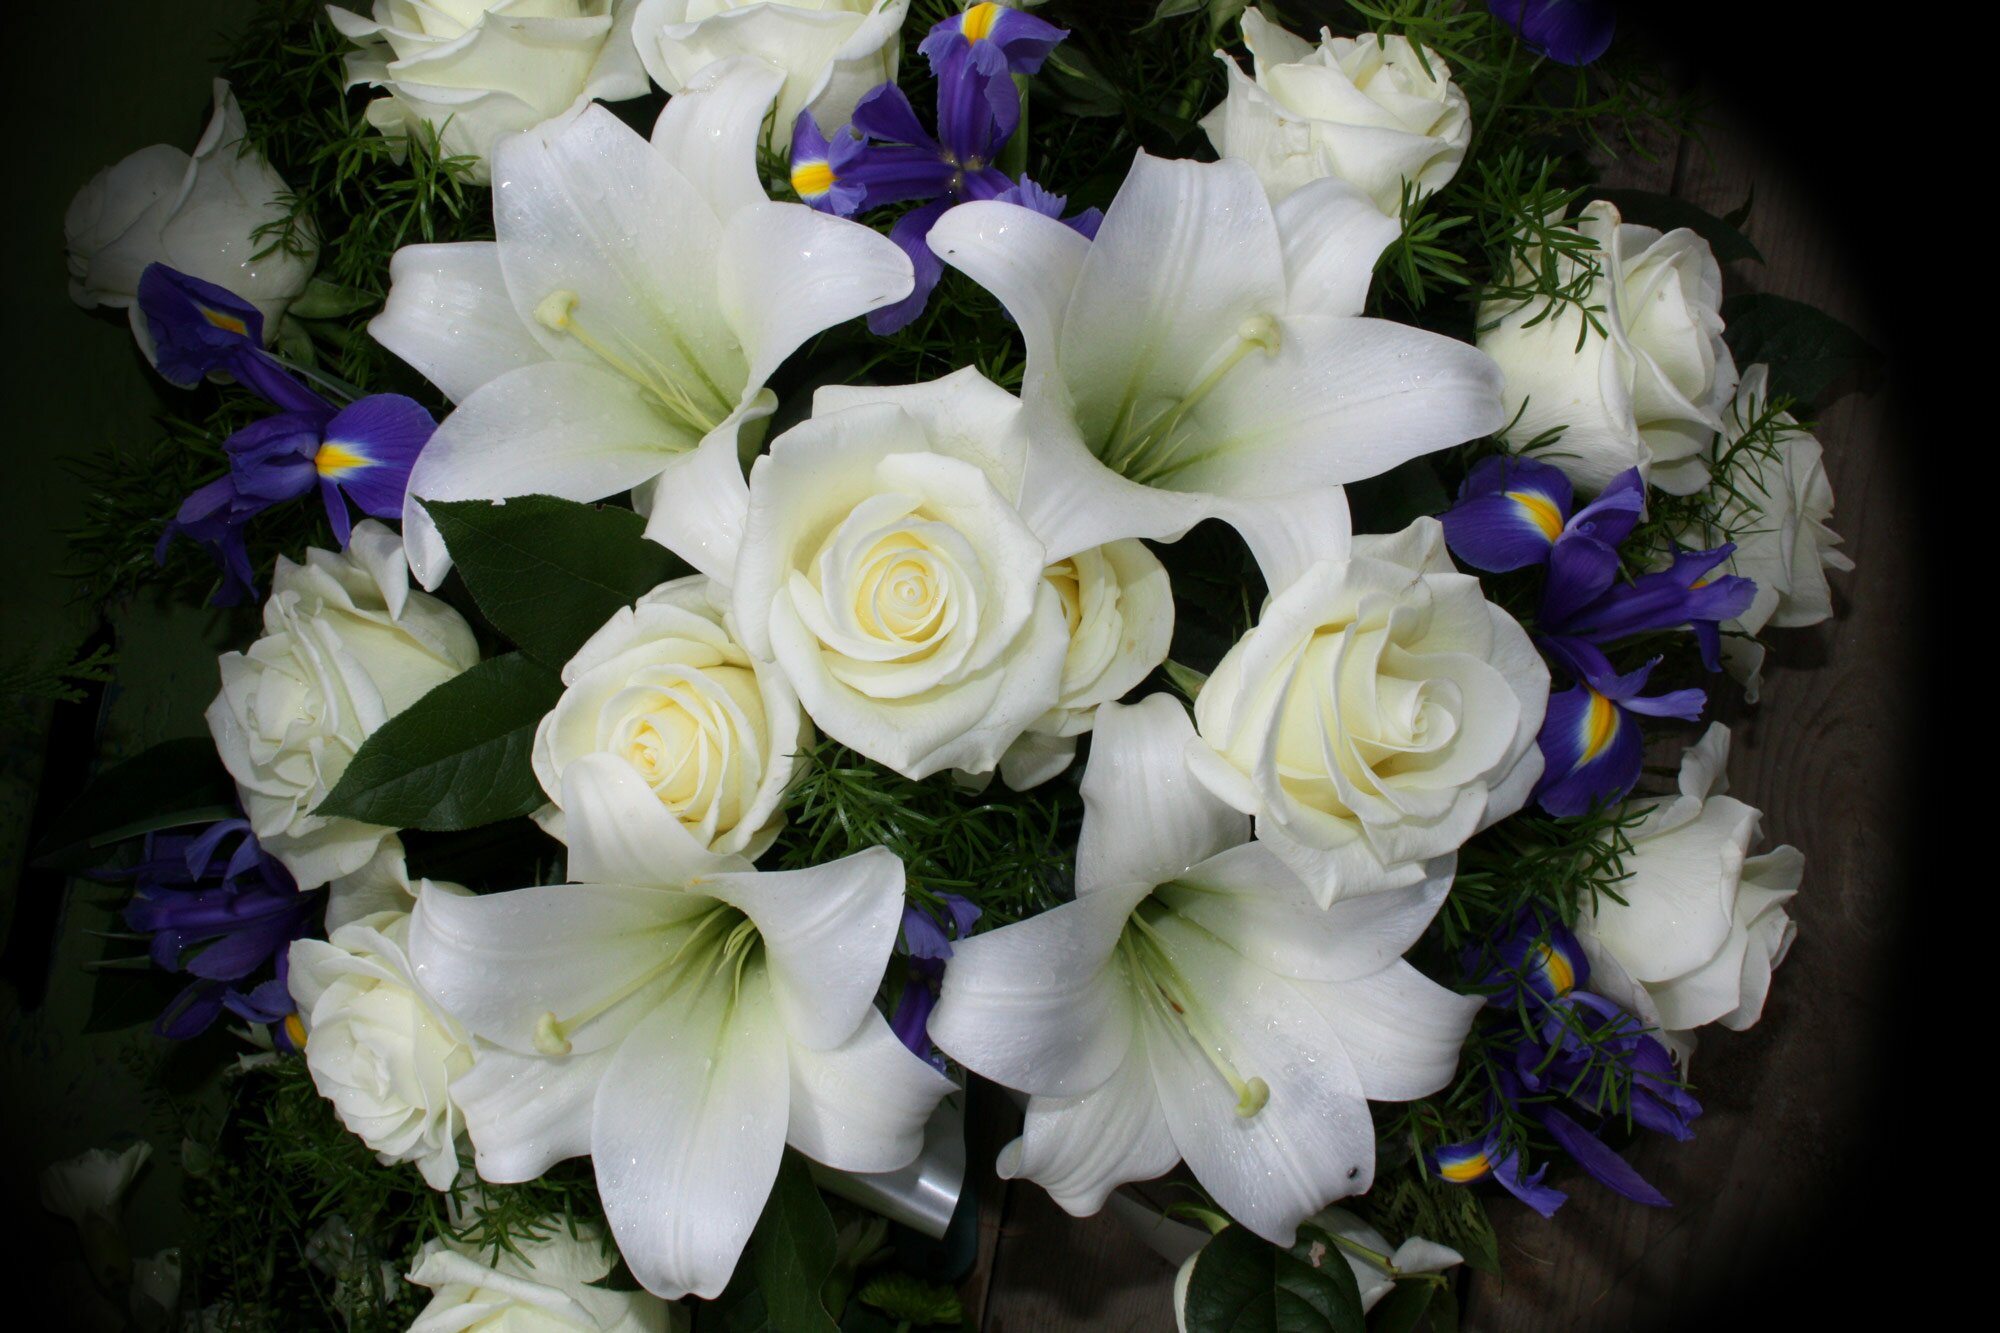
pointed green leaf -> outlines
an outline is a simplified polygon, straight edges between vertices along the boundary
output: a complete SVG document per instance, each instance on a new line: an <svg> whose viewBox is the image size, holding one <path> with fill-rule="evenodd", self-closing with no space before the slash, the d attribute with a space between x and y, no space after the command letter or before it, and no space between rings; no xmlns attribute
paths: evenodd
<svg viewBox="0 0 2000 1333"><path fill-rule="evenodd" d="M1440 1284L1430 1280L1400 1282L1370 1311L1369 1333L1415 1333L1429 1308L1436 1293L1441 1290Z"/></svg>
<svg viewBox="0 0 2000 1333"><path fill-rule="evenodd" d="M74 871L96 867L107 859L101 850L120 840L158 830L237 816L237 791L208 737L193 737L165 741L128 760L100 771L49 829L35 849L33 860L37 866Z"/></svg>
<svg viewBox="0 0 2000 1333"><path fill-rule="evenodd" d="M1185 1321L1188 1333L1365 1333L1365 1320L1356 1279L1335 1242L1324 1231L1309 1225L1300 1227L1294 1246L1282 1250L1236 1224L1214 1237L1197 1257L1188 1286Z"/></svg>
<svg viewBox="0 0 2000 1333"><path fill-rule="evenodd" d="M532 771L530 756L536 726L561 695L561 682L555 672L517 652L482 662L431 690L406 711L392 718L365 741L340 780L313 813L392 827L442 831L468 828L528 813L547 801Z"/></svg>
<svg viewBox="0 0 2000 1333"><path fill-rule="evenodd" d="M1871 370L1881 362L1883 355L1850 327L1805 303L1770 294L1746 293L1724 300L1721 313L1725 321L1725 337L1740 367L1763 361L1771 366L1770 391L1776 395L1788 395L1813 406L1823 405L1825 394L1846 374Z"/></svg>
<svg viewBox="0 0 2000 1333"><path fill-rule="evenodd" d="M688 573L689 568L661 546L644 538L644 520L630 510L584 504L545 495L530 495L495 504L480 500L425 504L482 615L530 656L557 670L614 614L660 584Z"/></svg>

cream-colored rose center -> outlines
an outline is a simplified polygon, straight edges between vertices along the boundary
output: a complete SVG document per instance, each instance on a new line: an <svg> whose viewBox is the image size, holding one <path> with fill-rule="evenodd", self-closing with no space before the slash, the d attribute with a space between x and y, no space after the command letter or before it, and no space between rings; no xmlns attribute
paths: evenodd
<svg viewBox="0 0 2000 1333"><path fill-rule="evenodd" d="M718 829L733 828L761 778L766 719L755 675L749 668L716 665L700 671L656 667L635 680L609 712L614 719L602 748L626 760L670 811L682 819L700 820L712 816Z"/></svg>
<svg viewBox="0 0 2000 1333"><path fill-rule="evenodd" d="M1457 684L1447 679L1427 679L1408 649L1392 641L1386 628L1352 625L1323 628L1304 646L1301 665L1280 708L1277 757L1280 782L1295 799L1333 814L1353 814L1342 787L1370 796L1378 795L1404 773L1429 766L1434 755L1450 746L1459 731L1462 696Z"/></svg>
<svg viewBox="0 0 2000 1333"><path fill-rule="evenodd" d="M949 583L937 555L917 533L904 530L885 537L869 552L854 590L854 611L857 621L872 634L920 648L927 646L944 616L949 598Z"/></svg>

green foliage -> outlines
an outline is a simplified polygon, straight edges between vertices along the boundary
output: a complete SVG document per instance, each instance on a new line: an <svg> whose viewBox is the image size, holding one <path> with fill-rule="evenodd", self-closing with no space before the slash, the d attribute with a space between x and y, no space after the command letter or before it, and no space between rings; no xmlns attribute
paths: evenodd
<svg viewBox="0 0 2000 1333"><path fill-rule="evenodd" d="M1185 1326L1190 1333L1361 1333L1365 1326L1358 1285L1334 1237L1310 1223L1299 1228L1296 1242L1289 1248L1276 1247L1234 1223L1208 1241L1196 1259L1187 1289Z"/></svg>
<svg viewBox="0 0 2000 1333"><path fill-rule="evenodd" d="M216 1333L281 1333L327 1327L334 1318L351 1333L401 1333L429 1299L429 1293L403 1280L423 1242L438 1236L490 1260L559 1228L572 1234L603 1221L587 1162L565 1162L531 1184L433 1192L411 1166L386 1167L338 1121L331 1104L319 1096L301 1058L273 1056L266 1064L236 1070L225 1079L220 1113L192 1124L182 1150L187 1173L184 1302L214 1312Z"/></svg>
<svg viewBox="0 0 2000 1333"><path fill-rule="evenodd" d="M83 654L81 645L44 642L9 650L9 660L0 663L0 698L45 700L53 702L80 702L85 696L85 685L110 682L119 660L107 645L101 644Z"/></svg>
<svg viewBox="0 0 2000 1333"><path fill-rule="evenodd" d="M470 828L529 813L547 800L529 762L536 726L562 693L561 681L553 671L518 652L488 659L434 688L367 738L336 785L313 812L318 815L344 817L395 828L445 831Z"/></svg>
<svg viewBox="0 0 2000 1333"><path fill-rule="evenodd" d="M152 831L232 817L237 811L237 792L209 737L171 739L98 773L47 830L33 853L37 864L78 871L100 866L110 861L115 843Z"/></svg>
<svg viewBox="0 0 2000 1333"><path fill-rule="evenodd" d="M582 504L546 495L530 495L496 505L485 501L431 502L426 505L472 597L489 622L534 659L558 671L577 649L615 614L658 585L689 572L688 567L661 546L644 538L645 521L628 509Z"/></svg>
<svg viewBox="0 0 2000 1333"><path fill-rule="evenodd" d="M909 896L936 911L940 894L950 891L982 907L981 930L1018 920L1054 905L1066 893L1082 804L1072 785L1059 779L1027 793L1014 793L996 784L978 798L969 797L948 773L913 782L827 739L800 755L800 774L786 799L787 823L766 863L788 870L816 865L881 845L903 859Z"/></svg>
<svg viewBox="0 0 2000 1333"><path fill-rule="evenodd" d="M901 1326L959 1326L965 1322L965 1311L955 1290L943 1284L925 1281L904 1272L881 1273L868 1281L857 1294L861 1302L881 1311Z"/></svg>
<svg viewBox="0 0 2000 1333"><path fill-rule="evenodd" d="M1380 1174L1370 1192L1343 1205L1358 1213L1376 1229L1391 1238L1423 1237L1454 1248L1464 1257L1468 1266L1480 1272L1499 1273L1497 1237L1477 1192L1447 1183L1418 1169L1414 1161L1404 1161L1394 1169Z"/></svg>
<svg viewBox="0 0 2000 1333"><path fill-rule="evenodd" d="M1767 293L1741 293L1724 300L1721 313L1726 325L1725 337L1739 365L1767 362L1771 368L1770 389L1809 404L1821 404L1850 377L1874 371L1881 363L1883 355L1846 324L1802 302Z"/></svg>
<svg viewBox="0 0 2000 1333"><path fill-rule="evenodd" d="M444 157L432 132L406 140L386 138L365 119L370 89L346 90L345 58L351 47L326 18L317 0L270 0L257 14L223 65L245 115L248 138L292 188L287 217L270 226L262 238L268 246L299 254L319 245L319 275L326 287L345 290L345 300L311 303L298 313L343 379L363 389L372 389L395 360L365 335L364 324L386 294L389 258L402 245L490 238L490 191L469 181L473 159Z"/></svg>

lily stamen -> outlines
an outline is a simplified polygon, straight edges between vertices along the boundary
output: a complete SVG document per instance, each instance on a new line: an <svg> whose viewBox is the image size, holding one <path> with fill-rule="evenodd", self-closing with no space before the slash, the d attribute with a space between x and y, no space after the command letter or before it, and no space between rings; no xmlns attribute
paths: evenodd
<svg viewBox="0 0 2000 1333"><path fill-rule="evenodd" d="M534 1048L543 1055L560 1056L572 1053L570 1036L578 1029L644 989L663 974L679 967L701 945L711 943L717 926L735 920L723 938L713 967L689 967L682 970L665 993L670 994L692 977L703 977L734 964L736 985L740 987L742 967L757 939L755 926L736 909L725 905L711 910L697 922L671 954L602 1001L565 1019L548 1010L538 1018L533 1036Z"/></svg>
<svg viewBox="0 0 2000 1333"><path fill-rule="evenodd" d="M1165 941L1143 915L1135 912L1129 922L1137 931L1126 931L1120 946L1128 949L1128 965L1150 983L1149 994L1164 1006L1164 1012L1185 1030L1204 1057L1237 1095L1236 1114L1245 1119L1253 1117L1270 1101L1269 1083L1257 1076L1243 1077L1226 1057L1223 1037L1195 999L1195 994L1167 953Z"/></svg>
<svg viewBox="0 0 2000 1333"><path fill-rule="evenodd" d="M621 338L623 355L587 331L573 316L581 300L576 292L564 289L552 292L535 306L534 319L550 330L568 335L622 376L632 381L698 434L708 434L728 413L728 405L721 391L677 334L671 336L679 353L720 411L697 402L665 363L654 354Z"/></svg>
<svg viewBox="0 0 2000 1333"><path fill-rule="evenodd" d="M1255 348L1275 356L1282 344L1282 333L1274 318L1263 313L1244 319L1237 328L1237 343L1220 363L1183 397L1136 433L1126 434L1122 417L1119 431L1103 457L1107 466L1136 482L1146 484L1178 469L1168 444L1188 413L1201 403Z"/></svg>

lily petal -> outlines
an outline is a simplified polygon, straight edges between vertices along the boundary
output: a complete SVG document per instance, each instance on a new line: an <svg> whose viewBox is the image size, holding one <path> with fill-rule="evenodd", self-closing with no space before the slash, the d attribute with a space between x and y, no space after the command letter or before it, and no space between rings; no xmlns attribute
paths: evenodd
<svg viewBox="0 0 2000 1333"><path fill-rule="evenodd" d="M726 1286L775 1181L783 1150L789 1111L787 1048L763 969L753 961L734 987L721 977L710 978L685 1004L660 1005L632 1031L613 1056L594 1106L591 1135L598 1190L620 1250L644 1287L670 1301L689 1293L711 1300Z"/></svg>
<svg viewBox="0 0 2000 1333"><path fill-rule="evenodd" d="M475 1150L475 1166L480 1179L496 1183L518 1183L537 1179L558 1161L590 1154L591 1108L613 1052L604 1049L558 1058L519 1054L502 1048L481 1049L471 1069L451 1084L450 1097L462 1113Z"/></svg>
<svg viewBox="0 0 2000 1333"><path fill-rule="evenodd" d="M784 81L784 71L752 56L733 56L709 64L673 95L656 120L651 145L691 183L718 219L727 219L743 208L769 201L758 175L758 158L766 112Z"/></svg>
<svg viewBox="0 0 2000 1333"><path fill-rule="evenodd" d="M445 1009L477 1036L524 1055L537 1054L536 1031L546 1014L565 1019L603 1008L608 1010L567 1033L573 1050L587 1053L617 1041L646 1004L633 987L673 953L682 926L712 902L643 886L562 885L474 896L451 895L426 884L412 917L409 950L416 976Z"/></svg>
<svg viewBox="0 0 2000 1333"><path fill-rule="evenodd" d="M1366 1191L1374 1181L1375 1137L1363 1083L1334 1029L1317 1010L1205 934L1168 915L1155 926L1175 966L1227 1043L1226 1057L1244 1078L1262 1078L1269 1098L1252 1116L1238 1115L1239 1097L1187 1032L1155 1003L1145 1008L1145 1040L1167 1123L1191 1170L1229 1215L1272 1244L1290 1246L1299 1223L1333 1200Z"/></svg>
<svg viewBox="0 0 2000 1333"><path fill-rule="evenodd" d="M413 367L457 403L508 371L549 359L549 353L523 323L509 298L496 244L491 242L410 245L397 250L390 262L391 289L382 311L368 323L369 335Z"/></svg>
<svg viewBox="0 0 2000 1333"><path fill-rule="evenodd" d="M582 756L563 769L562 805L569 848L568 871L574 883L655 886L679 886L702 872L736 868L743 863L711 853L662 803L635 768L615 755L599 753Z"/></svg>
<svg viewBox="0 0 2000 1333"><path fill-rule="evenodd" d="M762 938L776 1004L787 1031L800 1044L823 1051L848 1041L869 1012L900 926L904 897L904 867L887 848L877 847L826 864L795 871L726 873L704 877L690 887L740 908L755 923Z"/></svg>
<svg viewBox="0 0 2000 1333"><path fill-rule="evenodd" d="M412 470L403 522L411 569L426 589L435 589L450 570L449 554L419 500L496 499L538 493L591 502L623 491L657 476L672 458L695 447L700 439L654 409L633 382L598 367L551 360L513 371L473 392L437 429Z"/></svg>
<svg viewBox="0 0 2000 1333"><path fill-rule="evenodd" d="M880 1014L870 1009L852 1036L838 1046L818 1052L794 1042L790 1048L790 1117L786 1141L810 1158L840 1170L869 1173L899 1170L922 1151L926 1123L938 1101L955 1087L951 1081L901 1044Z"/></svg>
<svg viewBox="0 0 2000 1333"><path fill-rule="evenodd" d="M1215 798L1192 775L1183 756L1196 733L1184 709L1169 695L1155 694L1131 706L1107 703L1098 710L1091 757L1082 784L1086 813L1077 848L1076 881L1080 899L1110 886L1140 883L1150 887L1175 878L1249 837L1249 818Z"/></svg>
<svg viewBox="0 0 2000 1333"><path fill-rule="evenodd" d="M1021 1136L1001 1149L995 1170L1002 1179L1031 1179L1042 1185L1056 1202L1074 1216L1088 1216L1101 1210L1110 1191L1125 1183L1155 1178L1172 1169L1181 1156L1164 1116L1150 1061L1142 1044L1134 1043L1116 1070L1099 1087L1077 1098L1034 1097L1029 1102Z"/></svg>
<svg viewBox="0 0 2000 1333"><path fill-rule="evenodd" d="M1428 979L1399 959L1381 970L1337 984L1301 983L1298 987L1339 1037L1371 1101L1404 1101L1426 1096L1448 1086L1457 1068L1460 1051L1474 1018L1484 1003L1480 996L1457 994Z"/></svg>
<svg viewBox="0 0 2000 1333"><path fill-rule="evenodd" d="M931 227L927 242L934 252L997 297L1022 331L1027 351L1027 383L1031 390L1055 372L1057 345L1063 314L1092 243L1066 225L1020 205L979 200L951 209Z"/></svg>
<svg viewBox="0 0 2000 1333"><path fill-rule="evenodd" d="M1109 887L1013 925L956 943L928 1029L932 1042L958 1062L1006 1086L1049 1096L1078 1096L1099 1086L1117 1069L1133 1039L1135 1020L1130 986L1112 955L1127 919L1149 886Z"/></svg>

